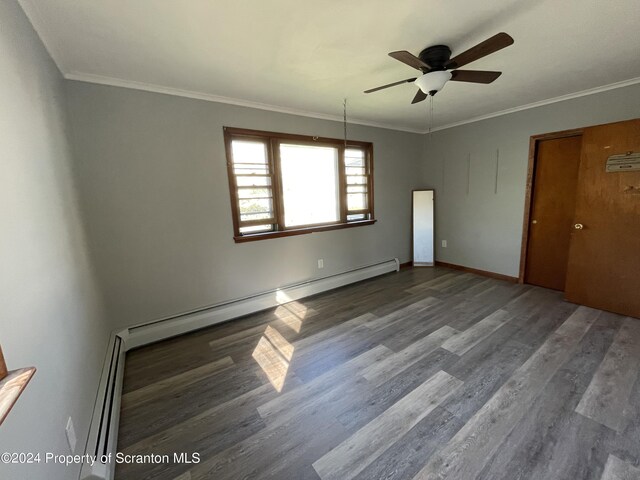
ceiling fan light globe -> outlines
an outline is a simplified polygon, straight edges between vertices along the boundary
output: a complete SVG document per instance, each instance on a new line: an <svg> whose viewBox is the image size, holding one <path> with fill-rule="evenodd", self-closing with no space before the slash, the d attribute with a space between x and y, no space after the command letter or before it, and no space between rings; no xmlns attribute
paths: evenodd
<svg viewBox="0 0 640 480"><path fill-rule="evenodd" d="M414 82L423 93L433 95L434 93L439 91L443 88L447 81L451 79L452 75L450 71L431 71L417 78Z"/></svg>

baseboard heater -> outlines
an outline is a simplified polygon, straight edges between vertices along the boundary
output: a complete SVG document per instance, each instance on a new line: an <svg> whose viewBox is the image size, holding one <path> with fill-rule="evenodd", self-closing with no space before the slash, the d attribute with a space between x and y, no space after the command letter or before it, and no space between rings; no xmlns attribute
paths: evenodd
<svg viewBox="0 0 640 480"><path fill-rule="evenodd" d="M112 480L114 476L120 406L125 359L125 355L128 350L203 328L303 298L391 272L400 270L400 261L396 258L390 260L357 268L352 270L268 291L196 310L123 329L112 333L109 344L100 382L89 433L85 453L98 460L92 465L84 462L80 475L80 480ZM112 457L110 462L100 461Z"/></svg>
<svg viewBox="0 0 640 480"><path fill-rule="evenodd" d="M113 479L115 468L115 462L106 460L109 455L116 455L119 418L126 349L123 339L117 334L113 333L110 339L103 368L86 447L85 454L97 460L93 464L86 462L82 465L80 478L84 480L108 480Z"/></svg>

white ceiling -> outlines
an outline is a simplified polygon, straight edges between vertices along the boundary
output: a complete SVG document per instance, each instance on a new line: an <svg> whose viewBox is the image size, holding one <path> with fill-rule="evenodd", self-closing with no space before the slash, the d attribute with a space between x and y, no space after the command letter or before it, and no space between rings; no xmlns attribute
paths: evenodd
<svg viewBox="0 0 640 480"><path fill-rule="evenodd" d="M343 97L348 97L349 117L355 121L423 132L427 127L427 102L410 105L417 88L409 83L365 96L362 90L414 76L417 71L387 56L390 51L406 49L417 55L426 46L443 43L451 47L454 55L503 30L513 37L516 44L471 64L464 69L502 70L504 74L490 86L450 82L434 99L434 126L447 125L615 83L640 81L640 2L636 0L339 0L19 0L65 77L169 92L247 104L319 116L341 116Z"/></svg>

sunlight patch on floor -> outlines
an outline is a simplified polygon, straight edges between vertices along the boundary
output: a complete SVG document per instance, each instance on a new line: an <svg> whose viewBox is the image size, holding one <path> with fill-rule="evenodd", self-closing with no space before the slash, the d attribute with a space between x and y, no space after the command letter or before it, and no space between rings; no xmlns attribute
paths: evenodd
<svg viewBox="0 0 640 480"><path fill-rule="evenodd" d="M293 355L294 346L285 339L280 332L271 326L267 326L264 335L286 360L290 361Z"/></svg>
<svg viewBox="0 0 640 480"><path fill-rule="evenodd" d="M267 326L263 336L262 336L253 352L252 356L266 375L274 388L277 392L281 392L285 382L287 373L294 350L294 346L285 339L280 332L271 326Z"/></svg>
<svg viewBox="0 0 640 480"><path fill-rule="evenodd" d="M278 306L274 313L284 324L295 332L300 333L303 321L307 315L308 309L302 304L296 301L289 301L291 302Z"/></svg>

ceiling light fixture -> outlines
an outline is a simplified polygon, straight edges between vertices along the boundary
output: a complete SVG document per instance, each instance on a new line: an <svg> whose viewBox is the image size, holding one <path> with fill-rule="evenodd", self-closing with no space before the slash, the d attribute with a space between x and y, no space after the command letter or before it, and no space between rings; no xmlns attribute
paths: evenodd
<svg viewBox="0 0 640 480"><path fill-rule="evenodd" d="M418 86L423 93L433 96L443 88L447 81L451 80L452 74L450 71L441 70L443 71L431 71L417 78L414 83Z"/></svg>

